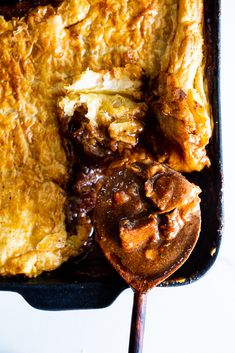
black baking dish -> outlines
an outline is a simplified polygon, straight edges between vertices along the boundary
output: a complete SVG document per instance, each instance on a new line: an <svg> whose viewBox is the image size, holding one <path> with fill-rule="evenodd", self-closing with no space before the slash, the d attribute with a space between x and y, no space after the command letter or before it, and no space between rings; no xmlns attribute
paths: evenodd
<svg viewBox="0 0 235 353"><path fill-rule="evenodd" d="M209 84L214 122L214 132L208 150L211 161L211 167L199 173L195 173L186 176L192 181L199 185L203 190L201 195L202 227L200 238L191 256L185 264L167 280L163 282L161 286L174 286L191 283L204 275L213 264L218 253L221 240L223 225L223 191L221 130L220 103L220 16L220 0L207 0L205 4L205 36L209 53L208 57L207 72ZM115 299L127 286L121 278L111 269L98 249L94 249L82 260L77 259L70 261L57 270L50 273L46 273L35 279L29 279L22 277L0 278L0 290L19 292L33 307L48 310L83 309L105 307L112 303ZM16 1L0 1L0 8L1 14L5 13L4 5L10 5L17 8ZM29 2L20 0L22 10L27 9ZM36 1L35 4L45 3L50 1Z"/></svg>

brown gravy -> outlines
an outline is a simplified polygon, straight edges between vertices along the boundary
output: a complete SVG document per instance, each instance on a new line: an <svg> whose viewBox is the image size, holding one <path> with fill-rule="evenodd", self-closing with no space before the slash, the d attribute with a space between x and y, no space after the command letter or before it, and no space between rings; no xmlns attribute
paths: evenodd
<svg viewBox="0 0 235 353"><path fill-rule="evenodd" d="M93 219L99 243L108 259L129 284L134 288L146 291L159 277L172 271L182 261L181 254L187 253L187 249L191 249L193 233L196 243L200 227L199 188L187 181L183 176L167 167L154 162L149 165L140 162L137 169L136 164L127 163L120 167L109 169L102 186L98 194ZM148 192L149 185L154 178L154 187L150 196ZM164 180L164 189L161 187Z"/></svg>

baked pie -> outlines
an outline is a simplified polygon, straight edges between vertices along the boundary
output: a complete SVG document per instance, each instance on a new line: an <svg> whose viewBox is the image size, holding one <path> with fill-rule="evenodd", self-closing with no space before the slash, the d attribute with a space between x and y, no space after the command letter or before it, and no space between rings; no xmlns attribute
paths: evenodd
<svg viewBox="0 0 235 353"><path fill-rule="evenodd" d="M0 16L0 215L0 275L24 274L32 278L43 272L55 269L68 259L80 254L93 231L91 212L95 205L97 185L102 182L103 169L120 158L126 159L144 153L180 172L200 171L210 164L206 151L212 132L212 121L205 74L206 56L203 29L203 0L65 0L55 3L28 9L11 17L11 9L7 16ZM70 180L75 180L73 187Z"/></svg>

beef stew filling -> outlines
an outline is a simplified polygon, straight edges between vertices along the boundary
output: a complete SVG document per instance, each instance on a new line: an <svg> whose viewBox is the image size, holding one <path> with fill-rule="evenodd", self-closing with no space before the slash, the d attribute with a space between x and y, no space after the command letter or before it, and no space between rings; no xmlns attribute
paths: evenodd
<svg viewBox="0 0 235 353"><path fill-rule="evenodd" d="M165 272L167 277L183 261L182 254L184 258L189 255L192 249L192 237L195 244L200 228L200 201L199 197L200 189L186 180L181 174L152 158L149 151L158 150L156 138L153 146L149 127L145 126L152 114L149 107L141 100L143 96L139 88L140 84L138 80L134 91L126 91L126 78L122 83L122 90L119 86L121 81L117 79L119 90L114 89L107 92L105 77L110 76L110 80L116 79L112 72L96 73L88 70L84 75L90 75L98 80L97 87L90 88L86 87L86 81L82 76L73 84L65 89L69 92L59 102L59 122L64 139L65 149L69 151L72 168L72 180L69 191L72 196L72 203L68 202L67 230L71 233L81 231L90 234L95 228L95 237L108 260L131 286L139 290L144 291L153 286ZM132 87L133 82L127 79L128 86ZM117 68L118 72L123 74L123 68Z"/></svg>
<svg viewBox="0 0 235 353"><path fill-rule="evenodd" d="M76 176L73 176L74 181L71 183L69 196L67 199L65 217L66 215L66 229L69 234L72 235L82 230L84 234L87 231L87 239L91 236L93 232L93 228L92 224L91 219L92 212L96 204L97 192L104 176L101 168L93 167L87 167L83 166L78 172L76 171Z"/></svg>
<svg viewBox="0 0 235 353"><path fill-rule="evenodd" d="M91 127L85 116L87 110L81 105L71 118L60 114L61 129L66 143L71 142L72 149L73 173L69 192L72 195L67 204L67 230L70 234L82 232L90 239L91 234L96 234L93 238L97 240L106 257L129 284L137 290L146 291L165 273L166 277L183 261L182 254L190 254L192 249L192 235L196 244L200 228L200 188L190 182L178 172L156 161L147 152L141 141L137 147L127 148L112 151L108 131L103 130L102 144L98 145L96 133L94 140L94 144L91 151L90 135L85 133L84 126ZM109 141L106 147L104 141Z"/></svg>
<svg viewBox="0 0 235 353"><path fill-rule="evenodd" d="M197 240L200 228L200 200L198 196L200 189L195 185L190 183L181 175L168 167L147 159L137 165L129 161L121 163L121 166L116 163L109 166L104 177L102 186L98 192L94 212L92 217L96 231L96 236L101 247L107 258L124 278L133 288L144 291L150 288L164 272L170 273L181 261L182 254L188 253L192 247L192 235Z"/></svg>

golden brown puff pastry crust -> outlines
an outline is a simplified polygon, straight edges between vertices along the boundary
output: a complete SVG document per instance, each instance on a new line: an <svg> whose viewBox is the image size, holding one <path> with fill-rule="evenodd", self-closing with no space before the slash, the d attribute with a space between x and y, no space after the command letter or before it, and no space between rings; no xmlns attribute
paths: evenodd
<svg viewBox="0 0 235 353"><path fill-rule="evenodd" d="M58 7L48 6L38 7L21 18L13 18L8 21L0 16L0 172L0 273L4 275L24 273L29 276L36 276L45 270L52 270L70 257L78 254L86 236L79 234L68 235L66 231L64 208L66 197L64 189L69 176L69 167L59 134L56 111L58 98L64 94L63 86L73 83L75 77L87 69L96 71L137 64L151 77L172 74L177 76L185 61L181 62L181 56L174 56L172 46L181 55L182 42L175 34L179 24L177 19L186 12L197 18L199 12L193 15L194 3L201 5L202 1L179 0L180 8L177 0L89 0L64 0ZM189 83L185 86L185 80L177 80L177 87L185 89L187 96L202 68L202 60L201 55L194 69ZM201 51L202 33L194 26L200 40L193 43L188 35L188 48L192 45ZM165 116L164 106L160 105L156 108L158 117ZM191 67L186 65L181 76L187 75ZM203 92L201 96L203 106L208 103ZM164 98L168 89L167 84L161 94ZM161 92L161 85L155 89ZM202 82L201 90L205 89ZM207 126L210 125L206 116ZM170 112L170 116L176 117Z"/></svg>
<svg viewBox="0 0 235 353"><path fill-rule="evenodd" d="M58 14L52 6L40 7L24 18L7 21L0 17L0 75L1 79L0 88L0 188L1 192L0 205L0 273L4 275L23 273L29 276L35 276L46 270L51 270L56 268L71 256L77 255L85 240L81 234L73 234L69 237L66 231L64 209L66 197L63 189L68 178L68 168L66 156L61 141L57 124L56 104L57 98L60 93L64 78L71 74L73 65L73 53L68 51L69 34L65 28L70 22L69 13L76 23L83 12L83 5L88 8L87 2L78 1L80 5L67 1L68 8L63 9L67 15L61 16L62 9L58 9Z"/></svg>
<svg viewBox="0 0 235 353"><path fill-rule="evenodd" d="M203 1L185 0L185 1L180 0L178 8L176 33L173 40L163 57L162 61L165 69L160 71L153 85L153 95L152 104L162 132L166 137L167 141L172 142L172 147L161 161L166 162L173 168L184 172L199 171L210 164L205 148L208 143L212 133L212 125L210 108L207 89L207 82L205 75L206 54L203 39Z"/></svg>

